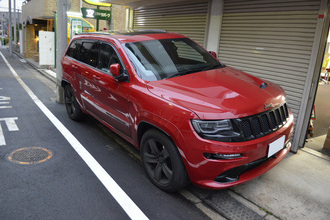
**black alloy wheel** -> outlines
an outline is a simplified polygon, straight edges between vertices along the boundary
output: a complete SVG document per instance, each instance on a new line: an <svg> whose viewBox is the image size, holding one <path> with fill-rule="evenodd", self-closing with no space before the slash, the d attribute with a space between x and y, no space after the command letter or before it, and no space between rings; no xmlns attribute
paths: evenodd
<svg viewBox="0 0 330 220"><path fill-rule="evenodd" d="M68 86L65 86L65 104L67 112L70 118L75 121L79 121L83 119L84 117L84 115L75 97L74 92L71 86L70 85L66 85Z"/></svg>
<svg viewBox="0 0 330 220"><path fill-rule="evenodd" d="M170 138L161 132L153 129L146 132L143 136L141 142L141 148L140 150L142 161L148 176L153 183L158 187L163 190L169 192L173 192L177 191L181 189L187 185L189 179L184 165L176 146Z"/></svg>

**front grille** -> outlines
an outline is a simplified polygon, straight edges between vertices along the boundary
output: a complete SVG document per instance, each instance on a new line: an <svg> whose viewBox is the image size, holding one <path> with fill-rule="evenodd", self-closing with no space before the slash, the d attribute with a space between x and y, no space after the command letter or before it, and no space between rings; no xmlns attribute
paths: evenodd
<svg viewBox="0 0 330 220"><path fill-rule="evenodd" d="M233 120L241 132L241 136L240 141L246 141L251 140L262 137L276 131L282 127L288 121L289 115L289 111L286 103L278 106L265 112L255 115L243 118Z"/></svg>

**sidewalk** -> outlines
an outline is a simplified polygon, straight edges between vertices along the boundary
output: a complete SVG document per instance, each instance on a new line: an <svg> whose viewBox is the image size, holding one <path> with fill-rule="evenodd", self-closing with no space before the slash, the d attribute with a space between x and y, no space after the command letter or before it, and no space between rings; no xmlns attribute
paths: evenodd
<svg viewBox="0 0 330 220"><path fill-rule="evenodd" d="M204 198L205 203L217 210L220 214L229 219L306 219L324 220L329 219L330 213L330 192L329 188L330 182L330 162L328 157L323 158L313 155L316 151L307 149L299 150L297 154L290 153L285 159L272 169L258 178L227 190L212 191L203 189L193 188L194 193L198 193L200 198ZM241 207L242 205L249 209L247 210Z"/></svg>
<svg viewBox="0 0 330 220"><path fill-rule="evenodd" d="M207 205L226 219L235 219L239 220L244 219L314 219L316 220L329 219L330 213L330 157L325 156L318 152L310 149L305 148L298 151L298 154L289 153L285 159L272 169L258 178L238 186L224 190L212 190L202 189L191 185L186 188L199 198L190 200L197 206L201 202ZM44 75L56 83L56 75L54 71L45 69L40 69L36 63L28 59L26 61ZM215 219L222 219L220 217Z"/></svg>

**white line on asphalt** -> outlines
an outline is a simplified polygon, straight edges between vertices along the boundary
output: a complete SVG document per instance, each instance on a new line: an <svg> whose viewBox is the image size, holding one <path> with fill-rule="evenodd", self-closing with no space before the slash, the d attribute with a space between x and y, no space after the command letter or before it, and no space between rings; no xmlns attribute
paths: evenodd
<svg viewBox="0 0 330 220"><path fill-rule="evenodd" d="M0 121L4 121L5 122L8 129L8 131L19 131L19 129L15 121L15 120L19 120L18 119L17 117L12 117L8 118L0 118Z"/></svg>
<svg viewBox="0 0 330 220"><path fill-rule="evenodd" d="M0 106L0 109L12 108L12 106Z"/></svg>
<svg viewBox="0 0 330 220"><path fill-rule="evenodd" d="M83 146L75 137L52 113L38 98L23 81L18 75L1 52L0 53L1 56L17 80L25 90L35 103L54 125L66 139L71 145L74 149L85 162L98 178L109 192L115 199L131 219L148 219L147 217L120 187L104 169L94 158Z"/></svg>
<svg viewBox="0 0 330 220"><path fill-rule="evenodd" d="M2 128L1 123L0 124L0 146L2 146L6 145L6 143Z"/></svg>

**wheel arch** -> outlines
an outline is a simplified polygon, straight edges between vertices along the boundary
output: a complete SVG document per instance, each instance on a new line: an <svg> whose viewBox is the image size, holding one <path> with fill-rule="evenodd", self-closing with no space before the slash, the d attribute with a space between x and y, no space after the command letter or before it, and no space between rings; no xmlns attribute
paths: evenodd
<svg viewBox="0 0 330 220"><path fill-rule="evenodd" d="M61 82L61 87L65 88L67 85L71 85L68 81L63 79Z"/></svg>
<svg viewBox="0 0 330 220"><path fill-rule="evenodd" d="M157 126L148 122L144 121L141 121L138 126L137 133L137 144L139 149L140 149L140 145L142 137L144 134L146 132L151 129L155 129L163 133L167 136L175 143L171 136L165 131Z"/></svg>

